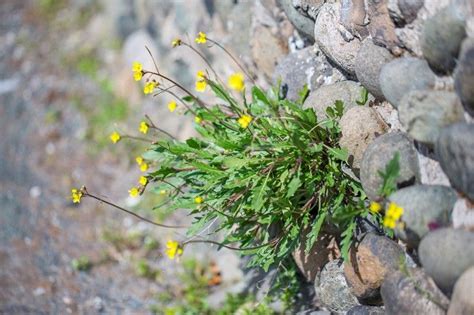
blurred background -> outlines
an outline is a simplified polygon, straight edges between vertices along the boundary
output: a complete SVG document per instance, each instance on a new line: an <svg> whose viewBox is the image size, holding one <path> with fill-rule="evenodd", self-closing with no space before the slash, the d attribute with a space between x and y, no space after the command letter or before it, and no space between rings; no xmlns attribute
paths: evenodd
<svg viewBox="0 0 474 315"><path fill-rule="evenodd" d="M108 138L112 131L139 135L137 126L147 113L157 125L183 140L192 135L192 122L176 112L170 114L165 105L172 99L163 94L155 98L143 95L141 83L133 80L131 66L133 61L140 61L149 69L152 64L144 46L149 47L161 70L192 89L196 71L206 68L201 59L184 47L171 49L171 41L176 37L193 40L198 31L202 31L226 46L255 72L261 85L266 86L278 60L288 53L288 38L295 32L274 1L200 0L177 1L157 0L1 0L0 8L0 314L56 314L77 313L150 314L176 314L186 311L192 314L214 313L217 309L227 315L258 300L264 301L266 279L242 270L243 263L235 253L224 250L218 252L211 246L193 246L178 262L162 257L167 239L180 239L183 234L156 228L88 198L76 206L69 197L71 188L86 185L88 190L153 219L172 224L190 222L186 214L150 211L157 200L152 196L135 199L128 197L128 189L135 185L140 174L134 158L146 149L146 144L125 140L113 145ZM222 76L237 70L226 55L214 47L202 50ZM273 311L263 301L258 309L263 315ZM226 298L227 294L250 292L242 297ZM258 283L258 290L249 286L249 282Z"/></svg>

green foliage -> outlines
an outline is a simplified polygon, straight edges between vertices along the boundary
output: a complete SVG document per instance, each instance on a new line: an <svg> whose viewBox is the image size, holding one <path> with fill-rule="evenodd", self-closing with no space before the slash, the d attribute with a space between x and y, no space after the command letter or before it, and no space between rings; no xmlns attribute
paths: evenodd
<svg viewBox="0 0 474 315"><path fill-rule="evenodd" d="M339 101L327 110L327 118L319 119L313 109L303 109L302 103L279 98L277 89L272 89L266 93L256 86L252 87L252 101L245 100L242 105L223 87L216 82L208 81L215 94L226 103L226 107L217 105L205 108L194 102L193 111L204 120L195 127L200 136L183 142L172 140L157 140L145 156L160 166L149 174L151 184L146 188L151 191L165 189L170 192L171 203L165 206L172 209L188 209L195 219L193 228L187 233L191 236L198 232L211 221L218 218L219 230L226 230L224 244L239 243L244 254L252 256L249 266L261 266L265 271L288 258L299 243L304 230L310 230L309 241L305 244L307 250L312 246L323 226L330 225L339 230L346 243L352 238L355 217L367 213L362 200L364 196L359 183L341 170L347 162L348 153L338 145L340 130L338 122L343 112L344 104ZM237 120L244 115L252 116L252 123L244 129ZM198 195L204 199L203 203L197 204L193 201ZM301 101L308 94L303 91ZM192 98L185 101L193 102Z"/></svg>
<svg viewBox="0 0 474 315"><path fill-rule="evenodd" d="M367 103L369 94L367 89L363 87L361 90L361 92L360 99L355 101L357 104L362 106L366 104Z"/></svg>
<svg viewBox="0 0 474 315"><path fill-rule="evenodd" d="M88 271L92 268L92 264L89 258L85 256L81 256L81 257L74 259L71 261L71 265L74 270L81 271Z"/></svg>
<svg viewBox="0 0 474 315"><path fill-rule="evenodd" d="M386 166L384 171L380 171L378 172L381 177L383 181L379 191L379 194L384 197L388 197L392 193L397 190L397 186L396 182L399 176L400 168L399 164L400 156L399 152L396 152L393 157Z"/></svg>

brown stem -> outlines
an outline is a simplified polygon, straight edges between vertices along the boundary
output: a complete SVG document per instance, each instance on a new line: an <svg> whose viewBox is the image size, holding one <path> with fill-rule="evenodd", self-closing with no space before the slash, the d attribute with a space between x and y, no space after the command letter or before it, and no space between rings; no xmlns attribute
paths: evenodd
<svg viewBox="0 0 474 315"><path fill-rule="evenodd" d="M279 239L275 239L267 243L252 247L243 248L230 246L224 244L216 241L206 240L191 240L185 241L181 244L183 247L188 244L195 243L205 243L212 244L232 250L241 251L258 249L269 245L274 245L272 244L278 243Z"/></svg>
<svg viewBox="0 0 474 315"><path fill-rule="evenodd" d="M97 200L113 207L124 212L150 224L161 227L166 228L189 228L186 226L175 226L167 225L155 222L151 220L141 216L131 211L117 205L102 198L89 193L84 186L81 191L82 192L84 197L87 196Z"/></svg>
<svg viewBox="0 0 474 315"><path fill-rule="evenodd" d="M182 42L182 45L187 47L189 48L201 58L207 65L211 70L218 81L223 85L223 82L217 74L217 73L212 66L206 57L200 52L195 48L189 44L184 42Z"/></svg>
<svg viewBox="0 0 474 315"><path fill-rule="evenodd" d="M127 138L141 141L148 142L152 143L154 141L145 138L139 137L128 135L124 135L120 136L123 138Z"/></svg>
<svg viewBox="0 0 474 315"><path fill-rule="evenodd" d="M150 125L150 127L161 132L165 134L169 137L174 140L176 140L176 138L168 132L156 126L151 119L147 114L145 114L145 118L149 121Z"/></svg>

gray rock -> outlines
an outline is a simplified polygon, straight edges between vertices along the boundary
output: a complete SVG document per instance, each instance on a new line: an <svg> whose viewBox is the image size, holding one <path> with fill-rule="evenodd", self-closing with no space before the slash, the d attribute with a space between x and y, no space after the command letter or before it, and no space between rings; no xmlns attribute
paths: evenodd
<svg viewBox="0 0 474 315"><path fill-rule="evenodd" d="M401 239L406 242L408 247L415 248L418 246L420 239L433 229L450 224L450 216L457 198L455 191L451 188L446 186L424 185L418 185L401 189L390 195L389 200L404 208L404 211L402 219L405 224L404 229L397 227L395 231L396 235Z"/></svg>
<svg viewBox="0 0 474 315"><path fill-rule="evenodd" d="M352 247L350 251L350 260L344 263L344 275L352 293L357 297L371 304L378 302L380 298L379 289L385 279L386 275L400 268L401 262L405 259L405 255L401 247L387 237L369 233L363 239L356 247Z"/></svg>
<svg viewBox="0 0 474 315"><path fill-rule="evenodd" d="M400 155L400 172L396 183L399 188L416 184L420 182L420 174L417 154L411 139L406 134L399 132L385 134L375 139L368 147L363 156L360 171L360 177L363 188L369 198L376 201L379 197L379 190L382 184L382 179L378 172L383 171L390 160L394 157L397 151Z"/></svg>
<svg viewBox="0 0 474 315"><path fill-rule="evenodd" d="M279 61L283 59L288 54L288 48L285 42L279 37L272 33L271 29L261 25L256 25L252 31L253 35L251 38L251 50L253 59L258 69L269 78L274 74L275 68Z"/></svg>
<svg viewBox="0 0 474 315"><path fill-rule="evenodd" d="M340 3L341 12L340 17L340 24L354 36L360 39L366 38L369 34L367 27L367 23L366 18L367 14L365 5L364 0L341 0Z"/></svg>
<svg viewBox="0 0 474 315"><path fill-rule="evenodd" d="M312 46L294 52L282 59L275 69L273 81L276 85L280 79L282 86L287 86L287 93L286 97L291 100L295 101L299 99L299 93L303 88L306 83L312 92L322 85L334 83L345 79L344 75L338 70L330 65L325 55L321 52L317 46Z"/></svg>
<svg viewBox="0 0 474 315"><path fill-rule="evenodd" d="M421 46L423 55L434 70L442 74L449 73L454 69L462 42L466 35L465 24L465 20L459 9L454 5L450 5L425 21L425 24L421 39Z"/></svg>
<svg viewBox="0 0 474 315"><path fill-rule="evenodd" d="M329 107L334 105L337 100L344 102L344 112L347 112L351 108L355 106L360 106L355 102L361 98L362 87L357 82L351 81L342 81L332 84L323 86L311 92L307 99L306 99L303 107L306 108L312 107L320 119L326 117L326 109ZM372 101L373 97L371 97Z"/></svg>
<svg viewBox="0 0 474 315"><path fill-rule="evenodd" d="M383 307L372 306L362 305L357 305L359 306L355 306L349 310L346 314L347 315L384 315L385 311Z"/></svg>
<svg viewBox="0 0 474 315"><path fill-rule="evenodd" d="M457 280L465 270L474 265L474 233L465 230L448 228L442 228L429 233L421 240L418 251L420 261L426 273L432 277L440 289L449 294L452 290Z"/></svg>
<svg viewBox="0 0 474 315"><path fill-rule="evenodd" d="M364 153L369 144L377 137L385 133L389 129L386 123L381 118L373 108L362 106L356 106L349 109L342 117L340 121L340 125L342 134L339 143L342 147L347 149L349 154L349 164L353 169L358 170Z"/></svg>
<svg viewBox="0 0 474 315"><path fill-rule="evenodd" d="M441 166L454 188L466 195L472 201L474 201L474 124L462 123L458 123L445 128L441 131L437 142L435 146L435 150Z"/></svg>
<svg viewBox="0 0 474 315"><path fill-rule="evenodd" d="M316 278L315 287L316 293L323 305L332 312L346 312L353 307L360 304L355 296L351 292L344 276L342 260L333 260L324 266L319 277Z"/></svg>
<svg viewBox="0 0 474 315"><path fill-rule="evenodd" d="M455 93L446 91L420 90L422 91L413 91L404 96L400 102L398 109L400 121L410 136L416 140L431 146L437 141L440 130L444 127L454 123L464 121L464 112L461 104Z"/></svg>
<svg viewBox="0 0 474 315"><path fill-rule="evenodd" d="M355 75L355 58L357 53L361 46L361 42L359 38L355 37L339 23L341 14L340 5L337 3L325 3L321 9L316 20L314 31L314 36L315 40L323 52L336 64L345 71L352 75Z"/></svg>
<svg viewBox="0 0 474 315"><path fill-rule="evenodd" d="M472 266L462 274L458 280L455 285L447 315L467 315L474 314L474 301L473 297L474 289L474 266Z"/></svg>
<svg viewBox="0 0 474 315"><path fill-rule="evenodd" d="M404 95L413 90L419 90L430 89L434 87L436 77L429 67L427 61L411 57L405 57L396 59L383 66L380 75L380 86L385 97L394 107L398 107L400 101Z"/></svg>
<svg viewBox="0 0 474 315"><path fill-rule="evenodd" d="M310 39L314 39L314 29L315 21L310 18L301 14L293 5L291 0L277 0L278 4L283 10L290 21L295 27L298 31Z"/></svg>
<svg viewBox="0 0 474 315"><path fill-rule="evenodd" d="M461 228L469 230L474 231L474 204L470 203L467 199L459 198L456 202L452 214L452 228Z"/></svg>
<svg viewBox="0 0 474 315"><path fill-rule="evenodd" d="M292 5L302 14L314 20L316 20L318 14L321 7L326 1L324 0L292 0Z"/></svg>
<svg viewBox="0 0 474 315"><path fill-rule="evenodd" d="M472 116L474 116L474 88L473 90L474 83L474 38L467 38L463 43L459 57L458 64L454 73L455 88L457 93L460 97L466 111Z"/></svg>
<svg viewBox="0 0 474 315"><path fill-rule="evenodd" d="M438 315L445 315L447 310L449 301L436 286L432 279L427 276L420 268L406 268L405 270L393 272L387 276L381 288L381 294L384 302L386 315L417 315L421 314Z"/></svg>
<svg viewBox="0 0 474 315"><path fill-rule="evenodd" d="M385 64L391 61L393 57L389 51L382 47L375 45L370 38L366 38L363 42L361 47L357 54L355 61L355 72L359 81L369 92L377 98L382 100L385 98L381 89L379 76L382 68Z"/></svg>
<svg viewBox="0 0 474 315"><path fill-rule="evenodd" d="M424 1L422 0L398 0L398 7L402 15L405 22L409 24L415 20L419 11L423 5Z"/></svg>
<svg viewBox="0 0 474 315"><path fill-rule="evenodd" d="M401 55L401 51L399 47L400 43L395 31L395 27L394 23L390 17L387 1L373 0L366 0L368 13L370 22L367 26L374 43L381 46L386 47L396 55L398 56Z"/></svg>

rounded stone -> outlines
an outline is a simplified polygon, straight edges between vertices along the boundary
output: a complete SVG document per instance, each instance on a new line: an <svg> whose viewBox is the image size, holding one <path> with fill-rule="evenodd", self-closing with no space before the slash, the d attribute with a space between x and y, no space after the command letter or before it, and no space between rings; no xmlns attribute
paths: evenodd
<svg viewBox="0 0 474 315"><path fill-rule="evenodd" d="M348 31L341 27L339 23L341 15L340 8L340 4L336 3L327 3L322 6L315 22L314 37L316 42L324 53L335 63L345 71L352 75L355 75L355 58L358 51L360 49L361 43L359 39L355 37Z"/></svg>
<svg viewBox="0 0 474 315"><path fill-rule="evenodd" d="M456 5L449 5L438 12L433 16L429 18L425 21L424 27L420 41L424 58L427 60L432 69L439 73L444 74L452 72L456 64L456 60L458 56L462 41L466 37L465 20L461 11Z"/></svg>
<svg viewBox="0 0 474 315"><path fill-rule="evenodd" d="M331 66L323 52L315 45L294 52L288 55L281 60L276 67L273 77L273 81L276 86L281 81L281 86L285 86L287 90L286 96L289 100L296 101L299 99L299 93L306 83L311 91L315 91L319 87L323 85L345 80L344 75L337 69Z"/></svg>
<svg viewBox="0 0 474 315"><path fill-rule="evenodd" d="M361 47L358 52L355 61L355 71L357 78L364 87L373 95L378 99L383 100L385 98L381 89L379 76L383 65L384 65L394 59L389 51L382 47L375 45L369 37L362 42Z"/></svg>
<svg viewBox="0 0 474 315"><path fill-rule="evenodd" d="M421 238L427 234L432 229L449 225L451 214L457 199L456 193L451 187L436 185L417 185L398 190L389 196L389 200L401 206L404 210L402 219L404 223L404 228L397 227L395 231L396 235L401 239L406 242L408 247L413 248L417 247Z"/></svg>
<svg viewBox="0 0 474 315"><path fill-rule="evenodd" d="M344 102L344 112L347 112L351 107L359 106L356 101L361 98L362 88L357 82L351 81L341 81L333 84L321 86L321 87L311 92L303 106L305 108L314 108L319 120L326 117L326 109L331 106L333 106L337 100ZM369 94L369 102L374 99Z"/></svg>
<svg viewBox="0 0 474 315"><path fill-rule="evenodd" d="M462 123L457 123L445 128L441 131L435 146L436 154L443 170L449 179L453 187L464 194L472 201L474 201L474 124Z"/></svg>
<svg viewBox="0 0 474 315"><path fill-rule="evenodd" d="M397 187L400 188L416 184L420 182L420 173L418 160L416 151L411 140L406 134L399 132L395 132L382 135L377 138L369 145L364 154L361 162L360 177L363 188L367 195L372 200L379 200L379 190L383 182L381 177L378 171L384 171L386 166L394 157L398 151L400 157L399 161L400 169L399 175L396 181Z"/></svg>
<svg viewBox="0 0 474 315"><path fill-rule="evenodd" d="M405 268L405 269L388 274L384 282L381 287L381 293L384 303L386 314L414 315L418 314L441 315L445 315L449 301L446 297L436 286L432 279L427 276L420 268Z"/></svg>
<svg viewBox="0 0 474 315"><path fill-rule="evenodd" d="M389 129L387 125L375 110L369 107L361 106L356 106L349 109L342 117L340 121L340 126L342 135L339 141L340 146L347 149L349 154L349 165L355 170L359 170L362 157L369 144L377 137L385 133Z"/></svg>
<svg viewBox="0 0 474 315"><path fill-rule="evenodd" d="M474 265L464 272L458 280L455 285L447 315L465 315L474 314L474 298L473 300L474 292Z"/></svg>
<svg viewBox="0 0 474 315"><path fill-rule="evenodd" d="M379 295L379 290L387 274L399 268L401 261L405 259L404 251L394 242L387 237L369 233L363 239L357 247L350 248L350 260L344 263L344 273L347 282L353 294L360 299L366 300L372 303L377 302Z"/></svg>
<svg viewBox="0 0 474 315"><path fill-rule="evenodd" d="M344 278L343 264L341 260L333 260L325 265L315 283L315 290L317 295L323 306L324 306L332 312L341 313L345 313L354 306L359 305L358 299L352 294L347 284L345 277Z"/></svg>
<svg viewBox="0 0 474 315"><path fill-rule="evenodd" d="M424 90L434 88L436 77L429 67L427 61L411 57L404 57L393 60L383 66L380 75L380 83L381 89L385 97L394 107L398 107L400 101L404 95L414 90Z"/></svg>
<svg viewBox="0 0 474 315"><path fill-rule="evenodd" d="M442 228L429 233L421 240L418 251L420 261L427 274L431 276L442 291L449 294L452 290L457 280L470 266L474 265L474 233L465 230L448 228Z"/></svg>
<svg viewBox="0 0 474 315"><path fill-rule="evenodd" d="M307 254L305 251L306 237L306 233L304 233L299 245L292 254L294 261L301 272L308 282L314 282L316 277L319 273L326 263L339 257L339 250L337 244L333 236L323 232L320 232L316 241L311 249Z"/></svg>
<svg viewBox="0 0 474 315"><path fill-rule="evenodd" d="M404 96L401 101L398 108L399 117L400 121L410 136L416 140L431 146L436 142L439 135L440 130L444 127L454 123L464 121L464 112L459 99L455 93L446 91L420 90L422 91L413 91Z"/></svg>
<svg viewBox="0 0 474 315"><path fill-rule="evenodd" d="M472 116L474 116L474 46L474 38L467 38L463 43L459 57L458 64L454 73L455 89L461 100L466 111Z"/></svg>

